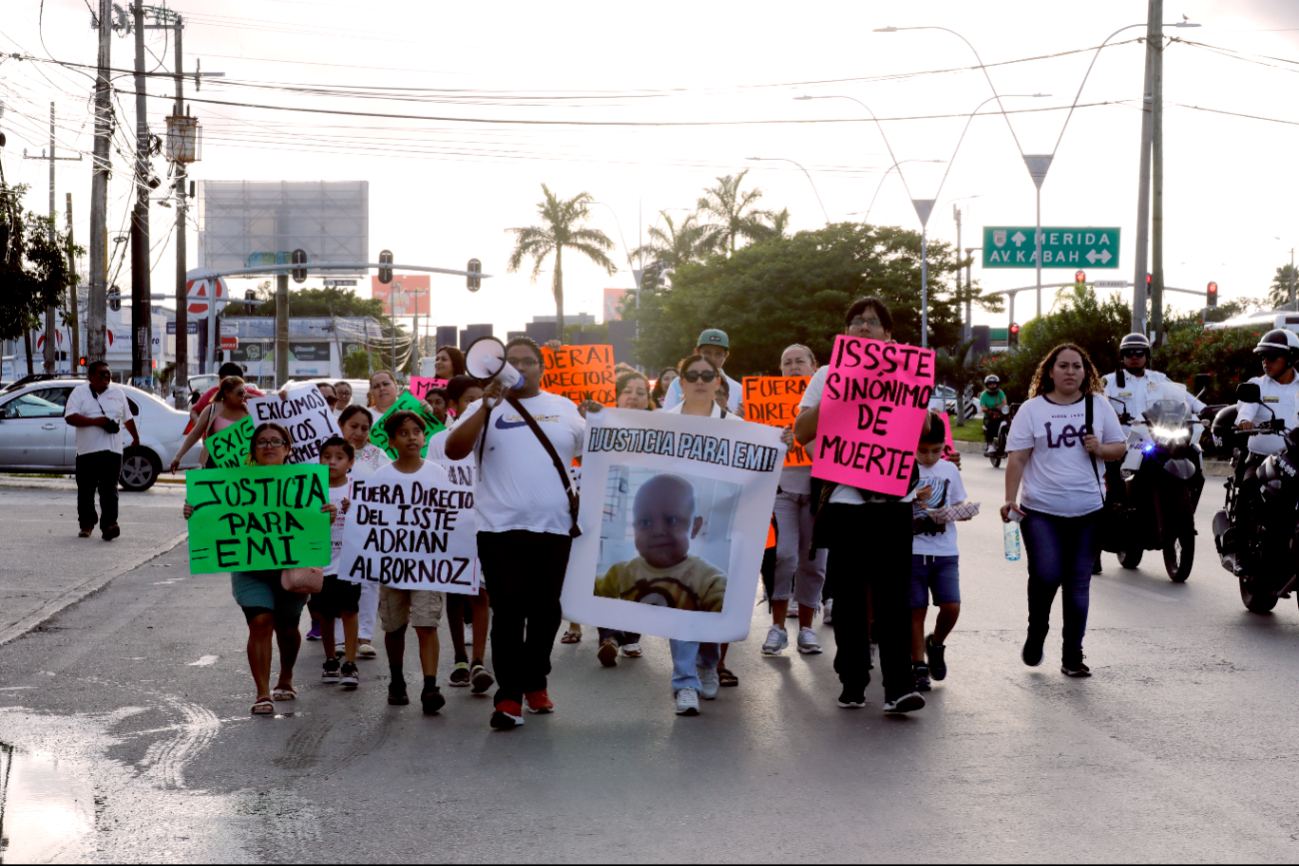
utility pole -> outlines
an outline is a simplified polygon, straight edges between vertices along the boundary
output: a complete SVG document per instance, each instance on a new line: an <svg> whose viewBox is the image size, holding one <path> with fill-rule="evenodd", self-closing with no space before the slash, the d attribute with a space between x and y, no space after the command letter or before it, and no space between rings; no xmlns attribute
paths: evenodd
<svg viewBox="0 0 1299 866"><path fill-rule="evenodd" d="M82 157L58 157L56 153L55 122L55 101L50 102L50 143L48 156L44 152L39 156L29 156L24 151L24 159L49 160L49 215L50 221L47 227L47 239L52 247L55 243L55 223L57 216L55 182L55 164L57 160L80 161ZM55 372L57 359L56 308L50 304L45 310L43 360L44 372L51 375Z"/></svg>
<svg viewBox="0 0 1299 866"><path fill-rule="evenodd" d="M1153 334L1153 345L1157 347L1163 343L1163 306L1164 284L1163 249L1163 132L1162 128L1163 54L1164 43L1162 33L1163 0L1150 0L1151 16L1148 26L1155 29L1154 41L1148 44L1148 50L1153 49L1152 76L1152 130L1151 147L1152 169L1151 248L1151 330Z"/></svg>
<svg viewBox="0 0 1299 866"><path fill-rule="evenodd" d="M1153 124L1153 104L1155 43L1162 39L1162 10L1160 0L1148 0L1148 13L1146 43L1146 61L1143 94L1141 149L1140 154L1136 246L1134 259L1133 300L1131 326L1133 333L1148 333L1146 308L1147 298L1148 249L1149 245L1151 160Z"/></svg>
<svg viewBox="0 0 1299 866"><path fill-rule="evenodd" d="M288 381L289 335L289 273L282 271L276 274L276 345L275 349L276 371L276 389L284 388Z"/></svg>
<svg viewBox="0 0 1299 866"><path fill-rule="evenodd" d="M70 368L74 376L78 371L78 366L80 355L79 322L79 294L78 287L75 282L69 288L69 300L68 305L71 336L70 354ZM76 275L73 234L72 197L70 192L65 194L66 204L66 219L67 223L66 246L69 272Z"/></svg>
<svg viewBox="0 0 1299 866"><path fill-rule="evenodd" d="M187 280L187 175L186 162L175 158L176 178L175 188L177 216L175 239L176 263L176 312L175 317L176 337L176 357L173 378L173 390L176 409L183 411L188 408L188 303ZM178 118L184 114L182 32L183 22L178 15L174 24L175 48L175 80L176 100L173 114ZM215 311L214 297L211 310Z"/></svg>
<svg viewBox="0 0 1299 866"><path fill-rule="evenodd" d="M89 361L104 360L106 355L107 267L107 206L108 178L111 166L110 159L111 116L109 70L111 64L112 0L98 0L99 13L96 22L99 40L97 63L98 68L94 92L95 137L94 141L90 225L90 264L87 321L87 356Z"/></svg>
<svg viewBox="0 0 1299 866"><path fill-rule="evenodd" d="M954 203L953 208L954 219L956 224L957 240L956 248L958 255L961 248L962 226L962 215L958 205ZM967 301L966 313L961 332L961 341L963 342L969 339L969 333L971 325L970 320L969 306ZM956 275L958 305L959 301L961 284L959 264Z"/></svg>
<svg viewBox="0 0 1299 866"><path fill-rule="evenodd" d="M135 80L137 127L136 131L137 149L134 177L135 204L131 221L132 290L132 385L152 391L152 368L151 287L149 253L149 191L150 169L149 160L150 140L147 122L147 88L144 62L145 12L142 0L134 0L133 7L135 38Z"/></svg>

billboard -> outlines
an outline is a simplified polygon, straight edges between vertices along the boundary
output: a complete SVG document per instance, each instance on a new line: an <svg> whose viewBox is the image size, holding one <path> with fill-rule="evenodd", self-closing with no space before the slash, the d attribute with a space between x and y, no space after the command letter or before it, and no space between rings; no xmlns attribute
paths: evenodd
<svg viewBox="0 0 1299 866"><path fill-rule="evenodd" d="M256 265L262 253L288 253L302 248L310 261L369 261L368 181L289 182L285 181L205 181L198 182L199 266L222 272ZM259 256L250 266L249 258Z"/></svg>
<svg viewBox="0 0 1299 866"><path fill-rule="evenodd" d="M430 311L429 299L430 285L430 276L426 274L417 275L401 274L394 274L391 283L387 284L380 283L377 275L371 275L372 289L372 298L383 301L385 315L402 317L403 316L428 315Z"/></svg>
<svg viewBox="0 0 1299 866"><path fill-rule="evenodd" d="M633 290L605 288L603 294L603 301L604 311L603 320L608 323L622 318L619 308L623 303L625 298Z"/></svg>

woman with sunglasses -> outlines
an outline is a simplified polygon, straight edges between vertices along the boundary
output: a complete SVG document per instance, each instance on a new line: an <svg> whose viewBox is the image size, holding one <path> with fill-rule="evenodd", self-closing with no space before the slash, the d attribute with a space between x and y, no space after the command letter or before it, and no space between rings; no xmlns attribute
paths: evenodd
<svg viewBox="0 0 1299 866"><path fill-rule="evenodd" d="M251 712L255 715L269 715L275 712L275 701L293 701L298 696L291 681L302 639L299 624L307 595L283 590L281 583L281 569L231 573L232 593L244 613L249 630L247 654L257 693ZM252 437L251 464L257 466L285 466L291 454L291 438L285 427L273 422L267 422L257 427ZM275 688L270 688L273 635L280 650L280 673ZM336 504L326 503L321 510L330 514L332 520L337 511ZM182 515L188 520L194 514L192 504L185 502Z"/></svg>
<svg viewBox="0 0 1299 866"><path fill-rule="evenodd" d="M673 664L672 684L676 705L678 715L697 715L699 711L698 697L708 700L716 699L720 685L738 686L738 678L724 666L723 646L716 643L674 640L670 641ZM665 413L698 416L738 421L744 420L717 404L717 394L721 385L722 373L712 361L700 354L694 354L683 360L679 366L683 400Z"/></svg>
<svg viewBox="0 0 1299 866"><path fill-rule="evenodd" d="M246 403L250 391L240 376L228 376L221 381L218 393L202 411L190 432L176 454L169 468L173 474L177 471L183 457L196 443L201 436L204 440L250 415ZM215 468L215 464L209 455L204 468Z"/></svg>

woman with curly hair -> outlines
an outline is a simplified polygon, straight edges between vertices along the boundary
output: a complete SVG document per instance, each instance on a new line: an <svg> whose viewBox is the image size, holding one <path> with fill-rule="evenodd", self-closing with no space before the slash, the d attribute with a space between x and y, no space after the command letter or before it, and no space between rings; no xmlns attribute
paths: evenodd
<svg viewBox="0 0 1299 866"><path fill-rule="evenodd" d="M1030 387L1030 397L1013 421L1007 442L1008 462L1005 477L1005 502L1000 511L1004 522L1019 514L1029 566L1028 591L1029 627L1021 658L1029 666L1041 665L1052 606L1057 590L1063 588L1063 630L1062 673L1074 677L1090 676L1083 652L1093 562L1097 551L1099 518L1105 502L1102 469L1106 460L1120 459L1127 447L1118 417L1103 393L1100 375L1085 350L1071 343L1056 346L1038 366Z"/></svg>

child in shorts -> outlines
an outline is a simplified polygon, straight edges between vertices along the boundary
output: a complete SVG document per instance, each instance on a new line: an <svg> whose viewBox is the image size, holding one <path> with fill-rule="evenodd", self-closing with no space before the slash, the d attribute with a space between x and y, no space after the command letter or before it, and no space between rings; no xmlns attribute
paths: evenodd
<svg viewBox="0 0 1299 866"><path fill-rule="evenodd" d="M922 432L916 452L919 481L914 495L912 565L909 599L912 610L912 660L917 689L924 692L931 689L930 679L941 680L946 678L945 641L959 617L960 603L957 532L953 522L935 523L929 510L963 503L967 496L956 464L943 459L946 443L946 429L943 418L931 411L926 430ZM924 628L930 596L939 610L934 631L926 636Z"/></svg>
<svg viewBox="0 0 1299 866"><path fill-rule="evenodd" d="M337 515L331 527L331 561L325 569L322 591L313 595L309 602L309 610L319 617L325 658L321 681L326 684L339 684L346 690L355 690L359 684L358 670L355 662L358 643L358 615L361 585L339 579L338 574L342 550L342 538L351 492L350 472L353 466L355 450L343 437L330 437L321 447L320 462L329 468L329 501L338 507ZM341 619L344 638L343 662L336 657L335 619Z"/></svg>

